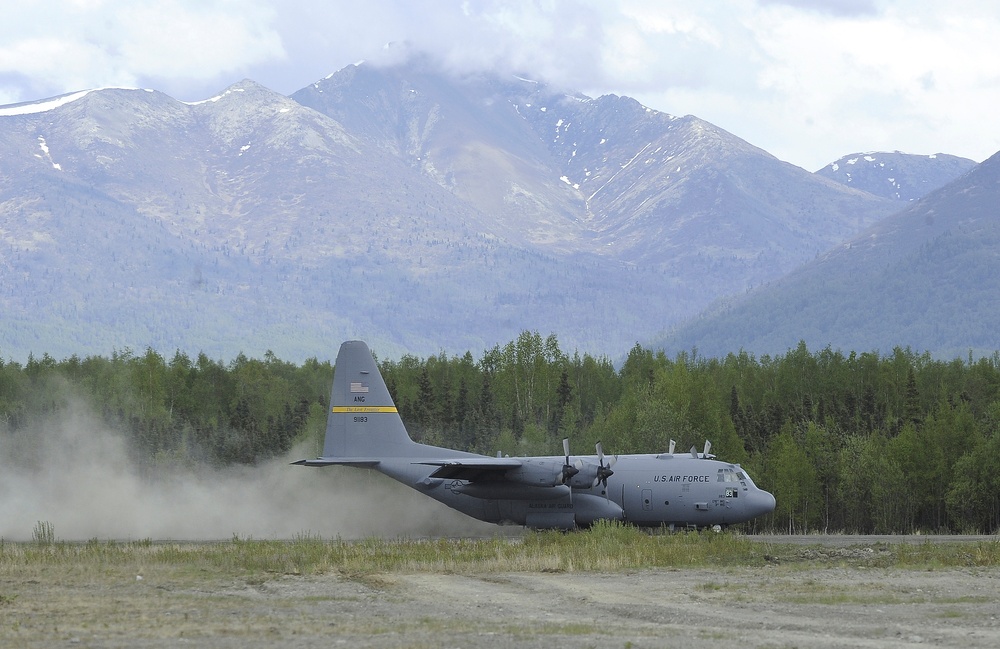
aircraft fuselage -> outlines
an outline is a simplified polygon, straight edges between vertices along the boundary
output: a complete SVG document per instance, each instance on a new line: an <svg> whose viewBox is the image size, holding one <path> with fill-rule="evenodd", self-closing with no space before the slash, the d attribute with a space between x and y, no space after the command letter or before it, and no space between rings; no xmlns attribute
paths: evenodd
<svg viewBox="0 0 1000 649"><path fill-rule="evenodd" d="M708 527L736 524L770 512L774 507L773 495L757 488L741 466L685 454L620 455L605 488L602 483L590 488L572 488L567 485L539 486L512 484L508 482L485 483L449 478L433 478L426 467L407 460L382 460L376 469L463 513L487 522L520 524L532 527L561 527L586 526L598 519L622 520L640 526ZM565 460L559 456L530 458L541 465L561 466ZM598 458L590 456L581 459L596 464Z"/></svg>

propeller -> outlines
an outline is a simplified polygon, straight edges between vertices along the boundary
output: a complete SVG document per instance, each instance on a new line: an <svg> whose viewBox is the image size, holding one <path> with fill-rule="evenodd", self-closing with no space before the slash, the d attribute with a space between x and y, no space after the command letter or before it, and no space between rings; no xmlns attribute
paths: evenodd
<svg viewBox="0 0 1000 649"><path fill-rule="evenodd" d="M564 484L579 472L580 469L570 464L570 456L569 439L564 437L563 441L563 445L565 457L565 462L561 469L560 474L561 483Z"/></svg>
<svg viewBox="0 0 1000 649"><path fill-rule="evenodd" d="M701 455L699 455L695 446L691 446L690 452L693 458L696 459L702 458L709 459L716 457L709 454L712 446L710 441L706 440L703 452Z"/></svg>
<svg viewBox="0 0 1000 649"><path fill-rule="evenodd" d="M604 457L603 448L601 442L597 442L596 447L599 463L594 486L598 483L601 483L604 488L607 489L607 479L615 473L611 469L617 460L617 456L610 458L607 465L604 464Z"/></svg>

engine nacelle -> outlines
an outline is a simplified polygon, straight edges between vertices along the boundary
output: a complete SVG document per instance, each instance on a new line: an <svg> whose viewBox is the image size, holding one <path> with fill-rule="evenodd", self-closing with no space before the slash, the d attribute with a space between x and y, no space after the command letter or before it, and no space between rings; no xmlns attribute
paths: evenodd
<svg viewBox="0 0 1000 649"><path fill-rule="evenodd" d="M508 480L524 485L550 487L558 486L563 484L563 463L557 460L528 458L523 460L522 466L508 470L505 474Z"/></svg>
<svg viewBox="0 0 1000 649"><path fill-rule="evenodd" d="M590 489L602 482L606 487L608 478L615 473L610 467L616 462L617 457L610 458L606 464L604 461L604 456L598 442L598 463L578 458L574 466L577 471L564 482L575 489Z"/></svg>
<svg viewBox="0 0 1000 649"><path fill-rule="evenodd" d="M589 489L597 485L598 479L599 465L585 461L577 461L576 466L578 472L565 483L575 489Z"/></svg>

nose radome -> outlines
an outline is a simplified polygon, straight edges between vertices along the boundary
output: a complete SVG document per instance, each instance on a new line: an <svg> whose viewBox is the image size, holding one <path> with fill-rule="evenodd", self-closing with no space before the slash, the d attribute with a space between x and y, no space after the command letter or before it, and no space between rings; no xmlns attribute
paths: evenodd
<svg viewBox="0 0 1000 649"><path fill-rule="evenodd" d="M757 490L749 493L747 503L747 514L751 517L759 516L770 513L774 510L776 503L774 496L769 492L761 490Z"/></svg>

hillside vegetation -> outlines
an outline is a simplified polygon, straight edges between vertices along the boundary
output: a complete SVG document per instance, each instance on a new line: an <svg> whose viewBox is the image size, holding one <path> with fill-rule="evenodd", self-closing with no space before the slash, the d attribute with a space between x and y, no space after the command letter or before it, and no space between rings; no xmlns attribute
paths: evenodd
<svg viewBox="0 0 1000 649"><path fill-rule="evenodd" d="M754 523L755 529L881 533L996 531L1000 519L1000 353L988 358L944 361L899 348L887 355L826 349L809 352L804 343L782 355L756 357L745 352L712 359L684 353L671 358L636 345L618 370L607 357L564 353L555 337L524 331L516 340L484 351L480 357L439 355L380 361L380 367L412 436L421 441L489 454L559 454L561 437L569 437L574 453L589 454L599 439L610 453L663 452L672 438L682 450L710 439L718 458L745 465L760 486L773 492L778 502L775 514ZM287 453L295 441L308 443L318 455L325 424L333 368L329 362L310 359L298 366L267 353L262 360L239 356L229 363L177 353L169 360L149 348L145 353L117 352L110 357L29 358L26 364L0 361L0 437L47 434L37 423L81 400L127 440L132 462L149 469L178 463L249 464Z"/></svg>

